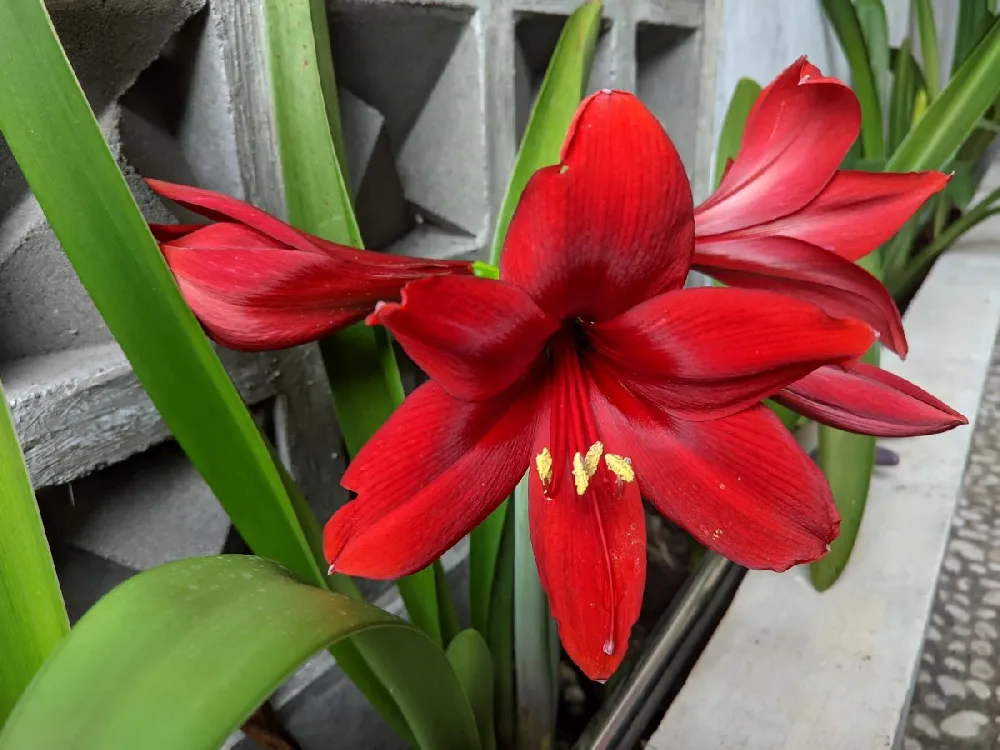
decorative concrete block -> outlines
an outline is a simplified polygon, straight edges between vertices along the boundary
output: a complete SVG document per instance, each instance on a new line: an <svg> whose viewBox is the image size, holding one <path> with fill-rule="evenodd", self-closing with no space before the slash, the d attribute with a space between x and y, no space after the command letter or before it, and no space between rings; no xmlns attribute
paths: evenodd
<svg viewBox="0 0 1000 750"><path fill-rule="evenodd" d="M138 75L160 52L164 45L186 20L204 6L206 0L48 0L46 5L62 43L93 109L100 115L132 85ZM4 140L0 135L0 216L29 193L28 188Z"/></svg>

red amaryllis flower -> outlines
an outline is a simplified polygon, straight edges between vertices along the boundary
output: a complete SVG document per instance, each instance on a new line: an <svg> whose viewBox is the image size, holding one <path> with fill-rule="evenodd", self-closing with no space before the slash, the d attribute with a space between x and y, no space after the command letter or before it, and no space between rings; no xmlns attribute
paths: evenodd
<svg viewBox="0 0 1000 750"><path fill-rule="evenodd" d="M889 349L905 356L906 342L898 312L886 289L870 274L853 263L893 236L930 196L943 188L948 178L939 172L887 173L844 170L838 169L860 131L860 107L853 91L837 79L826 76L802 57L764 89L749 114L739 151L714 194L695 209L696 245L693 267L730 285L784 292L816 302L833 315L855 317L869 322Z"/></svg>
<svg viewBox="0 0 1000 750"><path fill-rule="evenodd" d="M401 288L410 281L437 274L471 274L473 268L469 262L427 260L366 251L340 245L306 233L246 203L215 192L148 179L153 191L215 222L203 225L150 225L187 303L212 338L227 347L247 351L280 349L312 341L363 319L379 301L399 299Z"/></svg>
<svg viewBox="0 0 1000 750"><path fill-rule="evenodd" d="M827 77L803 57L777 77L759 96L748 118L739 151L715 193L695 210L696 247L692 267L731 286L782 292L817 303L832 315L860 318L874 327L886 347L905 357L907 345L899 312L884 285L855 262L892 237L931 195L943 188L948 178L939 172L877 173L837 169L859 134L861 114L855 94L839 80ZM885 374L874 377L868 365L813 376L783 399L799 411L832 426L883 435L928 434L966 423L964 417L903 379ZM856 410L876 409L864 423L855 419ZM913 421L913 414L923 413L924 419Z"/></svg>
<svg viewBox="0 0 1000 750"><path fill-rule="evenodd" d="M409 398L350 464L342 483L358 496L336 513L325 529L325 554L337 571L374 578L394 578L424 568L492 512L530 467L530 527L539 573L567 652L592 679L607 678L620 663L643 596L646 557L642 494L707 546L748 567L780 570L821 556L838 531L838 515L821 472L759 401L824 364L851 362L871 345L874 332L860 321L832 318L812 303L764 291L715 288L683 289L694 242L692 197L679 156L654 117L632 95L604 91L583 102L564 145L561 164L541 170L531 178L509 228L498 281L460 277L429 278L406 286L401 303L380 304L368 322L385 325L432 379Z"/></svg>

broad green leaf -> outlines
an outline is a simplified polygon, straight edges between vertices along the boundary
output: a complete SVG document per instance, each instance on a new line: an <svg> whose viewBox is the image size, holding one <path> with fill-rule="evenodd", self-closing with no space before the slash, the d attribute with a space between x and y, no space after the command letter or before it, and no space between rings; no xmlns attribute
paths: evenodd
<svg viewBox="0 0 1000 750"><path fill-rule="evenodd" d="M850 558L865 509L875 458L875 439L821 426L819 430L819 447L818 460L829 483L841 517L840 533L825 556L810 566L811 581L817 590L823 591L831 587L843 572ZM863 360L878 365L878 346L871 349Z"/></svg>
<svg viewBox="0 0 1000 750"><path fill-rule="evenodd" d="M473 712L444 653L420 630L374 607L297 581L275 564L254 557L224 556L183 560L139 574L111 592L86 614L31 684L0 735L0 750L41 748L177 750L215 750L287 676L319 650L346 638L362 642L389 631L395 637L379 640L371 663L385 681L415 732L415 746L429 750L463 750L480 747Z"/></svg>
<svg viewBox="0 0 1000 750"><path fill-rule="evenodd" d="M941 83L941 76L938 47L937 32L930 0L913 0L913 6L917 21L921 55L929 100L933 100L939 94Z"/></svg>
<svg viewBox="0 0 1000 750"><path fill-rule="evenodd" d="M954 53L951 70L953 76L965 61L988 30L992 22L990 4L989 0L962 0L958 4L958 13L955 37Z"/></svg>
<svg viewBox="0 0 1000 750"><path fill-rule="evenodd" d="M716 153L714 172L714 188L718 188L724 174L727 163L737 155L748 115L754 103L762 90L761 86L754 80L747 78L741 78L736 85L723 122Z"/></svg>
<svg viewBox="0 0 1000 750"><path fill-rule="evenodd" d="M309 547L265 442L176 286L112 156L60 46L40 0L0 4L0 128L77 273L170 429L224 506L245 539L258 554L275 559L317 584L324 579L317 552Z"/></svg>
<svg viewBox="0 0 1000 750"><path fill-rule="evenodd" d="M0 127L72 265L169 428L214 493L254 553L277 561L315 585L327 586L317 521L286 486L287 476L272 459L270 449L182 297L111 154L58 41L41 0L0 4ZM410 733L397 707L352 643L341 643L334 651L339 663L402 736ZM350 590L350 581L339 581L338 586Z"/></svg>
<svg viewBox="0 0 1000 750"><path fill-rule="evenodd" d="M340 134L335 85L325 6L321 0L267 0L264 5L270 76L277 133L289 218L293 225L334 242L359 247L363 245L338 157L334 134ZM390 342L383 331L360 324L320 342L341 427L350 455L354 455L403 401L404 392ZM414 622L444 645L446 636L439 615L452 606L447 588L438 587L437 563L399 582L400 593Z"/></svg>
<svg viewBox="0 0 1000 750"><path fill-rule="evenodd" d="M1000 67L1000 22L995 20L987 34L941 92L931 103L925 114L892 155L886 167L887 171L913 171L943 168L974 130L978 121L1000 96L1000 77L995 73Z"/></svg>
<svg viewBox="0 0 1000 750"><path fill-rule="evenodd" d="M493 716L493 670L490 651L486 642L477 630L467 629L456 634L447 648L447 657L468 699L476 719L482 750L495 750L496 744Z"/></svg>
<svg viewBox="0 0 1000 750"><path fill-rule="evenodd" d="M861 27L853 4L844 0L823 0L823 6L827 17L832 25L849 63L853 87L860 103L862 114L861 136L862 140L862 153L865 158L881 158L886 151L882 129L882 116L878 90Z"/></svg>
<svg viewBox="0 0 1000 750"><path fill-rule="evenodd" d="M573 116L580 102L588 79L600 25L601 3L589 0L575 10L564 25L529 118L496 226L490 262L498 264L507 228L524 188L532 174L542 167L558 163L561 146Z"/></svg>
<svg viewBox="0 0 1000 750"><path fill-rule="evenodd" d="M556 676L552 671L553 658L550 653L551 641L549 635L554 626L549 613L548 602L540 583L530 536L528 479L527 474L516 487L508 513L513 513L515 527L513 621L515 699L517 707L516 748L551 748L555 738L555 723L558 695Z"/></svg>
<svg viewBox="0 0 1000 750"><path fill-rule="evenodd" d="M0 654L0 728L31 679L70 629L53 563L37 505L6 399L0 389L0 527Z"/></svg>
<svg viewBox="0 0 1000 750"><path fill-rule="evenodd" d="M577 8L564 25L531 112L497 222L491 256L492 265L498 265L507 228L525 185L532 174L542 167L558 163L562 143L584 93L592 62L600 25L601 3L589 0ZM498 601L494 593L497 557L508 505L506 501L482 524L472 532L470 558L470 592L472 623L484 634L488 633L491 603ZM500 600L509 615L510 599Z"/></svg>
<svg viewBox="0 0 1000 750"><path fill-rule="evenodd" d="M885 111L888 104L891 84L890 63L890 51L886 13L882 0L854 0L856 13L868 53L868 57L879 100L881 111Z"/></svg>
<svg viewBox="0 0 1000 750"><path fill-rule="evenodd" d="M888 153L892 155L902 142L913 124L915 103L918 91L922 90L922 74L912 53L911 40L906 38L892 56L893 72L893 84L890 98L888 132Z"/></svg>

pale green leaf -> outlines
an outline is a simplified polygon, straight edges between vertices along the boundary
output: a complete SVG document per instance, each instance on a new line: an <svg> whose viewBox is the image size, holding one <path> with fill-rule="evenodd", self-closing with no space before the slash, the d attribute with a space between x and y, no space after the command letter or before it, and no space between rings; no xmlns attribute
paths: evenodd
<svg viewBox="0 0 1000 750"><path fill-rule="evenodd" d="M184 560L142 573L116 588L85 615L29 687L0 735L0 750L48 749L103 750L138 748L145 750L215 750L283 680L317 651L348 637L362 643L388 631L395 637L378 639L378 649L371 649L373 669L382 676L414 732L415 745L426 750L474 750L480 746L474 715L460 684L443 652L420 630L372 606L298 582L277 565L257 558L227 556Z"/></svg>

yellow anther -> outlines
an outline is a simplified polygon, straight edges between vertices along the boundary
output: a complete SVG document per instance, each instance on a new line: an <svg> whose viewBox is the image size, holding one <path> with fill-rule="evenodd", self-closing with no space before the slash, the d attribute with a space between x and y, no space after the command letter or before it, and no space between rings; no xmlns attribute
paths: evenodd
<svg viewBox="0 0 1000 750"><path fill-rule="evenodd" d="M553 461L552 456L547 446L535 458L536 469L543 485L548 485L552 479L552 473Z"/></svg>
<svg viewBox="0 0 1000 750"><path fill-rule="evenodd" d="M621 480L625 482L634 482L635 475L630 458L612 454L606 454L604 457L607 467L611 471Z"/></svg>
<svg viewBox="0 0 1000 750"><path fill-rule="evenodd" d="M603 452L603 444L598 441L593 444L587 451L583 459L583 466L589 478L594 476L599 466L600 459Z"/></svg>
<svg viewBox="0 0 1000 750"><path fill-rule="evenodd" d="M578 452L574 455L572 471L577 494L582 495L586 492L590 480L596 473L603 450L602 442L595 442L587 451L585 456Z"/></svg>

